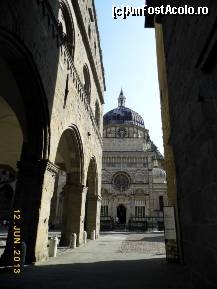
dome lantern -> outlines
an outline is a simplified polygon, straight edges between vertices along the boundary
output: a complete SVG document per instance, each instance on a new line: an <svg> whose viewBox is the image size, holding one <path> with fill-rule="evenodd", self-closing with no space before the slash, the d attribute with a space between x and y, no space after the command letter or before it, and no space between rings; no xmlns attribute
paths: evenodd
<svg viewBox="0 0 217 289"><path fill-rule="evenodd" d="M110 111L105 114L103 120L104 126L115 124L113 125L133 125L145 128L143 119L138 113L134 111L129 108L125 107L125 102L126 98L123 93L123 92L122 88L118 98L118 107Z"/></svg>
<svg viewBox="0 0 217 289"><path fill-rule="evenodd" d="M118 98L118 107L125 107L125 104L126 98L123 93L123 92L122 88Z"/></svg>

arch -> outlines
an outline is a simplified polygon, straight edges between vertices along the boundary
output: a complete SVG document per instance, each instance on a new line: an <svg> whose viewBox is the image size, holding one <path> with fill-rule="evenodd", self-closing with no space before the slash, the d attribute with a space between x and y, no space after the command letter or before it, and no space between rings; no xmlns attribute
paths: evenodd
<svg viewBox="0 0 217 289"><path fill-rule="evenodd" d="M83 71L84 83L84 89L86 93L87 98L87 102L90 104L91 100L90 95L91 97L91 81L90 76L89 69L86 63L83 67Z"/></svg>
<svg viewBox="0 0 217 289"><path fill-rule="evenodd" d="M59 169L59 173L56 177L56 184L54 190L53 196L51 202L51 207L50 224L52 227L55 222L53 221L57 218L56 213L59 211L63 211L63 201L60 202L60 198L64 198L64 186L67 184L71 184L78 185L83 183L84 174L83 172L84 168L83 167L84 163L83 146L80 135L79 131L76 125L71 125L65 130L63 132L59 140L58 146L56 154L55 163ZM60 226L63 220L59 219L59 224Z"/></svg>
<svg viewBox="0 0 217 289"><path fill-rule="evenodd" d="M76 125L70 125L62 134L60 138L58 146L56 155L55 164L68 174L67 179L68 177L68 182L75 183L83 184L84 180L84 159L83 144L81 138L80 133Z"/></svg>
<svg viewBox="0 0 217 289"><path fill-rule="evenodd" d="M71 56L74 58L75 46L75 32L73 19L70 7L66 0L60 0L59 4L60 8L59 15L60 26L62 31L64 43L68 49Z"/></svg>
<svg viewBox="0 0 217 289"><path fill-rule="evenodd" d="M82 233L81 224L82 207L85 200L83 200L84 164L84 156L82 140L77 126L72 124L64 131L60 137L56 155L55 163L59 168L59 173L57 177L56 184L51 202L51 213L49 221L51 230L54 227L61 229L61 236L60 245L69 247L72 233L76 233L80 241ZM57 215L61 212L62 215Z"/></svg>
<svg viewBox="0 0 217 289"><path fill-rule="evenodd" d="M16 184L7 188L11 196L13 188L13 204L10 209L18 207L23 212L22 219L22 237L29 249L25 260L30 263L35 260L37 233L38 235L37 227L39 223L39 210L43 179L46 166L50 151L50 119L47 99L40 75L31 53L23 43L19 41L17 37L3 28L0 28L0 76L1 80L0 87L0 132L1 136L0 143L0 166L7 166L16 172ZM2 264L12 264L11 243L13 226L11 221L11 225L9 229L8 238L5 251L1 259ZM39 202L35 203L35 208L31 207L32 200L38 198ZM28 202L24 201L26 196L28 196ZM31 221L28 220L31 213Z"/></svg>
<svg viewBox="0 0 217 289"><path fill-rule="evenodd" d="M16 83L16 86L19 91L16 98L13 97L7 93L10 86L7 82L5 83L1 82L1 86L5 84L4 90L5 94L4 99L14 112L19 122L22 129L23 137L22 158L30 160L47 159L49 158L50 143L50 131L49 127L50 121L47 99L40 76L31 54L22 42L21 44L11 33L9 33L0 27L0 47L1 65L8 68ZM0 72L2 77L6 73Z"/></svg>

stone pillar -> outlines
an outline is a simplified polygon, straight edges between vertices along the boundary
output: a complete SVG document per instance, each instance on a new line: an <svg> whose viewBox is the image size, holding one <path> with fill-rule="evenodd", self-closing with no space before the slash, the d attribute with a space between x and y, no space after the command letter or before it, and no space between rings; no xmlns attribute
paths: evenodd
<svg viewBox="0 0 217 289"><path fill-rule="evenodd" d="M60 246L69 246L72 233L76 233L77 235L77 244L78 246L82 244L83 242L84 223L85 209L85 203L87 191L87 188L82 185L68 184L64 187L63 211L63 218L62 231L60 243Z"/></svg>
<svg viewBox="0 0 217 289"><path fill-rule="evenodd" d="M87 198L88 205L87 214L86 219L87 217L87 237L90 238L91 238L91 233L94 229L96 233L96 238L98 238L100 229L100 217L101 201L101 197L97 196L91 196Z"/></svg>
<svg viewBox="0 0 217 289"><path fill-rule="evenodd" d="M12 211L10 228L5 251L1 259L2 263L8 265L13 264L13 231L14 221L17 221L16 225L21 228L21 241L25 243L27 247L26 254L26 264L31 264L40 260L46 259L48 255L47 245L48 237L48 223L50 212L50 204L53 190L54 190L55 177L57 172L56 166L45 160L38 160L40 161L30 162L23 161L18 163L18 177L13 206L13 211L20 210L20 221L14 220Z"/></svg>
<svg viewBox="0 0 217 289"><path fill-rule="evenodd" d="M55 182L53 195L51 201L50 216L49 221L51 225L55 225L57 223L56 218L57 220L57 213L59 201L57 193L58 189L59 177L59 173L58 173L55 179Z"/></svg>

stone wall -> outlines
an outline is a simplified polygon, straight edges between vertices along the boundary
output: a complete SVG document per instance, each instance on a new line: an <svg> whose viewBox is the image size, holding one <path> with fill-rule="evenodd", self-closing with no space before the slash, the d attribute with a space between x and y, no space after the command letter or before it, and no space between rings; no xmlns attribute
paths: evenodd
<svg viewBox="0 0 217 289"><path fill-rule="evenodd" d="M33 240L29 241L35 253L31 252L30 261L42 259L46 256L48 222L50 211L50 202L54 188L54 173L45 166L45 161L53 165L55 162L59 143L64 132L72 127L77 129L77 135L80 139L81 150L83 162L82 167L82 177L79 186L86 186L87 174L90 162L94 157L96 164L96 172L98 179L97 188L95 193L100 195L101 189L102 130L103 98L105 87L102 60L94 2L90 1L49 0L40 0L32 1L28 0L12 1L0 1L0 24L1 48L7 45L17 45L21 51L25 51L26 62L31 63L31 67L37 77L33 82L38 84L43 94L44 111L47 124L43 129L47 134L47 138L43 143L46 153L42 152L36 158L30 155L30 159L22 152L29 164L25 163L25 174L30 175L26 169L33 162L39 163L42 159L43 170L36 165L36 170L40 170L40 185L38 189L38 203L34 205L35 212L40 212L31 217L35 223L32 232ZM68 42L65 41L67 34L63 35L65 25L69 30L73 30L74 40L74 54L69 48ZM88 68L91 91L89 97L85 87L84 66ZM29 132L30 124L26 123L27 135L32 135L36 147L38 138L43 139L45 135L38 135L33 130ZM28 81L24 86L25 94L29 90L29 103L34 95L34 89ZM64 20L60 18L60 5L66 5L67 14ZM22 187L22 181L18 183L24 200L26 188ZM84 210L82 209L79 216L82 225L84 217ZM16 62L9 64L14 69L19 62L17 57ZM42 107L29 107L34 113ZM98 118L96 120L96 103L99 109ZM69 157L72 161L75 151L71 151ZM30 190L29 198L33 200L37 196L32 196ZM5 48L5 58L10 59ZM25 208L26 214L32 208ZM22 71L22 67L17 67L17 71ZM33 114L30 121L34 124ZM1 151L0 158L5 154ZM7 39L7 44L5 44L3 39ZM27 110L22 113L27 116ZM23 140L28 144L28 138ZM44 177L42 172L45 167ZM99 227L99 215L97 223ZM39 100L42 96L37 95ZM35 123L36 128L39 123ZM31 147L34 152L35 147ZM35 243L37 248L33 248ZM13 162L17 163L18 159Z"/></svg>
<svg viewBox="0 0 217 289"><path fill-rule="evenodd" d="M217 284L216 278L217 228L217 205L216 192L217 174L216 138L217 128L216 91L217 87L216 82L217 68L216 59L216 17L217 13L216 6L212 1L205 1L204 5L209 4L210 10L209 16L168 16L162 18L163 39L165 51L166 67L167 77L169 101L164 103L162 109L164 121L170 118L170 129L164 126L164 138L166 142L166 150L168 161L172 160L171 154L167 148L171 145L174 156L177 185L177 195L180 218L184 262L191 271L193 287L198 288L216 288Z"/></svg>
<svg viewBox="0 0 217 289"><path fill-rule="evenodd" d="M166 66L164 45L164 41L162 29L162 25L155 23L156 40L157 52L158 72L160 95L161 107L162 125L163 133L164 153L165 157L164 164L167 174L167 187L168 205L175 208L177 238L179 242L168 240L166 242L166 250L167 260L173 261L182 261L182 255L181 236L179 222L179 213L177 203L176 175L175 168L173 150L170 141L171 127L170 123L169 106L169 100L167 79Z"/></svg>

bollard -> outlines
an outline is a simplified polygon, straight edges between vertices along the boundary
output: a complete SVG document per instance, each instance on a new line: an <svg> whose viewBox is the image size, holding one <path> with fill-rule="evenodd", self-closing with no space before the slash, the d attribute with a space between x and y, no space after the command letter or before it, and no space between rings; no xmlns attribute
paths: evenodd
<svg viewBox="0 0 217 289"><path fill-rule="evenodd" d="M83 234L84 246L87 242L87 232L85 230Z"/></svg>
<svg viewBox="0 0 217 289"><path fill-rule="evenodd" d="M51 237L49 244L49 257L56 257L57 253L58 237L56 236L52 238Z"/></svg>
<svg viewBox="0 0 217 289"><path fill-rule="evenodd" d="M71 237L70 248L71 248L75 249L76 247L77 236L74 232Z"/></svg>
<svg viewBox="0 0 217 289"><path fill-rule="evenodd" d="M94 229L91 233L91 240L96 240L96 233Z"/></svg>

